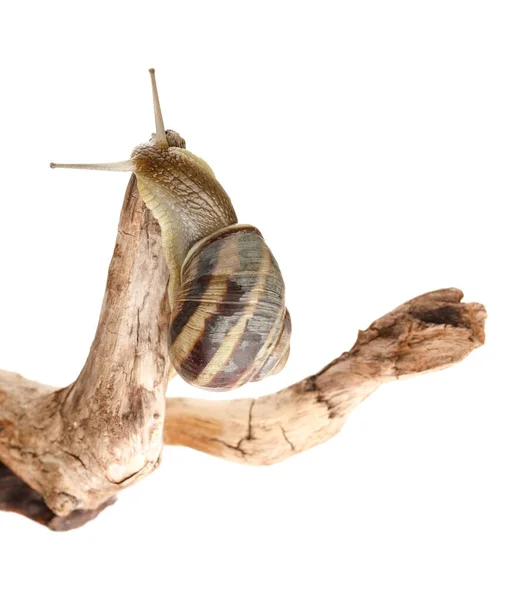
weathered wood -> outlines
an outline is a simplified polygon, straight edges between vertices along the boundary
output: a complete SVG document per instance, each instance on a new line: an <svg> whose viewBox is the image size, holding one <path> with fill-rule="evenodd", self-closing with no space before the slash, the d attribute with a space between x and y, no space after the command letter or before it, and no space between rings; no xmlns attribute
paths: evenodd
<svg viewBox="0 0 515 600"><path fill-rule="evenodd" d="M166 387L169 373L168 340L169 305L166 293L168 274L161 247L159 227L139 197L133 175L128 187L120 218L118 235L110 268L97 331L86 363L76 382L64 389L59 390L28 381L12 373L2 373L0 387L0 460L32 488L41 494L51 511L63 518L76 510L95 510L123 488L141 479L157 467L162 453Z"/></svg>
<svg viewBox="0 0 515 600"><path fill-rule="evenodd" d="M165 443L186 446L233 461L256 465L266 465L278 462L327 440L339 432L350 412L381 384L449 366L461 360L475 348L484 343L484 322L487 314L482 304L461 304L462 292L455 289L444 289L425 294L407 302L373 323L366 331L360 333L354 346L315 375L273 394L256 399L246 399L217 402L184 398L168 398L165 428Z"/></svg>
<svg viewBox="0 0 515 600"><path fill-rule="evenodd" d="M163 443L183 445L246 464L271 464L323 442L339 431L350 411L381 384L402 377L451 366L484 342L485 309L479 304L461 304L461 291L453 289L435 291L409 301L372 324L365 332L361 332L354 347L315 375L274 394L257 399L211 402L181 398L164 399L169 370L168 345L169 304L167 297L168 273L162 251L159 227L139 197L134 176L130 180L120 218L119 231L110 268L98 328L86 363L76 382L64 389L53 388L0 370L0 460L15 476L3 470L9 488L4 488L3 509L16 510L57 530L81 525L111 502L116 493L151 473L159 464Z"/></svg>
<svg viewBox="0 0 515 600"><path fill-rule="evenodd" d="M54 514L45 503L41 495L31 488L4 465L0 462L0 510L14 512L29 518L55 531L66 531L80 527L95 518L106 508L114 503L116 499L114 496L94 510L76 510L66 517L60 517Z"/></svg>

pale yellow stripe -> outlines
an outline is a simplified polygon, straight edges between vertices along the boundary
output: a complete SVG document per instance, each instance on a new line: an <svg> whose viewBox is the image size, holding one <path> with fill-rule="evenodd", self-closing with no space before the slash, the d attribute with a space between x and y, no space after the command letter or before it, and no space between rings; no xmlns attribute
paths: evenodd
<svg viewBox="0 0 515 600"><path fill-rule="evenodd" d="M269 375L274 375L280 372L284 367L289 357L290 349L290 343L288 339L288 343L285 345L281 354L277 359L275 366L271 368ZM282 334L282 329L281 332Z"/></svg>
<svg viewBox="0 0 515 600"><path fill-rule="evenodd" d="M203 297L209 296L209 300L205 303L201 303L197 309L190 318L188 322L174 342L173 347L173 354L178 362L183 362L189 355L197 342L203 334L205 321L211 314L206 310L207 306L214 310L221 299L225 295L226 289L225 282L217 278L217 268L219 264L223 264L238 251L237 240L229 237L224 240L212 272L214 276L205 290Z"/></svg>
<svg viewBox="0 0 515 600"><path fill-rule="evenodd" d="M275 350L282 328L280 327L282 319L284 321L285 310L279 311L275 322L264 345L263 345L254 362L254 368L249 379L250 382L256 374L257 375L266 362L269 356L270 350ZM274 369L271 370L270 374L273 374ZM277 338L274 344L274 337ZM283 300L283 309L284 307L284 298Z"/></svg>
<svg viewBox="0 0 515 600"><path fill-rule="evenodd" d="M240 319L234 327L229 330L223 343L211 360L206 366L197 379L198 384L205 387L209 387L210 382L223 370L229 361L233 352L239 345L249 319L253 316L254 312L249 312L247 315ZM271 263L269 253L265 252L261 261L255 286L247 300L249 308L255 308L264 287ZM249 375L245 374L237 381L241 381ZM238 387L239 383L233 387Z"/></svg>

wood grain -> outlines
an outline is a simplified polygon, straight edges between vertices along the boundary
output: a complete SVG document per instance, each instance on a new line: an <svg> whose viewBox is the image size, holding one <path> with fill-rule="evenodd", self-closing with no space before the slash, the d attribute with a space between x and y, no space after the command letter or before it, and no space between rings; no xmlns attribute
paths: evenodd
<svg viewBox="0 0 515 600"><path fill-rule="evenodd" d="M381 384L450 366L484 343L485 308L477 303L461 303L462 293L455 289L438 290L412 299L381 318L359 335L355 345L318 373L274 394L258 398L211 402L184 398L164 398L169 375L168 332L170 313L167 291L169 275L163 255L159 226L143 204L132 176L125 197L97 330L87 361L75 382L61 390L26 379L15 373L0 371L0 495L0 510L14 510L56 530L82 525L113 501L115 494L153 472L159 464L164 443L186 446L224 458L253 465L269 465L328 440L340 430L349 413Z"/></svg>
<svg viewBox="0 0 515 600"><path fill-rule="evenodd" d="M256 399L249 398L222 402L183 398L168 398L165 428L165 443L186 446L233 461L256 465L273 464L328 440L340 430L351 411L382 384L450 366L466 357L471 351L484 343L484 326L486 311L480 303L461 304L462 292L455 289L444 289L425 294L407 302L371 324L366 331L360 332L354 346L316 374L278 392Z"/></svg>

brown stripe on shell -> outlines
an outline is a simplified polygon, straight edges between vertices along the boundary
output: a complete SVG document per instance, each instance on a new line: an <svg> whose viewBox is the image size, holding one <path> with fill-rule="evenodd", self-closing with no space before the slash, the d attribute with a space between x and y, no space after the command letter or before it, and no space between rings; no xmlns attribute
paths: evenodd
<svg viewBox="0 0 515 600"><path fill-rule="evenodd" d="M203 261L201 274L198 263L191 271L189 279L187 283L187 292L182 294L180 289L178 290L174 300L172 319L169 335L169 341L170 345L175 342L177 338L180 334L200 305L202 298L207 292L216 265L219 252L222 247L222 243L216 244L210 244L209 257Z"/></svg>
<svg viewBox="0 0 515 600"><path fill-rule="evenodd" d="M250 231L262 238L261 232L255 227L251 225L233 224L213 233L199 241L190 248L184 260L181 271L181 280L184 273L189 269L190 263L194 258L198 258L198 254L206 249L212 242L223 240L225 237L233 235L241 231Z"/></svg>
<svg viewBox="0 0 515 600"><path fill-rule="evenodd" d="M188 253L182 271L183 280L178 291L178 298L182 303L176 327L179 331L171 351L172 363L180 375L193 385L210 389L232 389L241 385L263 370L266 364L268 370L270 352L277 348L278 340L283 330L284 304L284 284L277 263L258 231L248 226L231 226L219 235L210 236L205 243L199 243ZM196 279L211 269L207 289L194 292ZM212 246L218 246L217 259L206 265L213 253ZM193 305L186 309L186 303Z"/></svg>
<svg viewBox="0 0 515 600"><path fill-rule="evenodd" d="M183 280L177 292L172 317L172 328L175 328L175 322L178 317L177 329L181 328L174 337L174 341L170 349L172 364L179 374L189 380L188 372L182 373L181 364L189 355L192 349L204 333L206 315L206 311L216 314L216 309L220 296L225 293L226 278L220 276L218 270L219 262L223 264L227 256L233 254L237 249L236 244L225 243L221 240L214 240L202 255L202 261L197 257L190 262L188 270L183 273ZM202 286L201 281L204 274L209 276L207 285Z"/></svg>
<svg viewBox="0 0 515 600"><path fill-rule="evenodd" d="M190 284L205 269L206 263L210 261L213 245L220 247L215 269L210 281L209 293L204 293L200 300L197 316L197 326L195 331L188 333L192 344L187 348L174 348L172 353L173 363L180 375L194 385L202 386L198 378L226 340L227 333L235 327L246 310L248 293L255 286L256 278L255 273L242 270L239 242L242 233L238 231L225 231L216 239L213 235L204 247L200 246L195 253L188 258L183 273L183 280L179 292L182 297L190 297ZM203 375L208 382L216 371ZM184 338L177 345L183 346ZM186 327L191 329L191 321ZM255 230L250 234L256 236Z"/></svg>
<svg viewBox="0 0 515 600"><path fill-rule="evenodd" d="M284 282L278 265L270 250L270 255L271 265L270 274L265 284L269 294L273 290L277 296L281 301L281 310L277 311L276 321L271 329L268 337L262 345L262 349L255 359L253 369L249 376L248 381L258 381L266 376L262 374L266 364L269 371L272 367L274 362L277 358L277 345L281 339L284 328L284 322L287 312L284 303L285 292L284 287ZM289 344L289 331L287 340Z"/></svg>
<svg viewBox="0 0 515 600"><path fill-rule="evenodd" d="M267 245L263 241L263 258L260 273L266 277L261 279L257 289L255 309L253 313L247 321L242 332L223 366L209 384L209 387L232 389L239 387L251 379L255 373L260 371L268 358L270 349L275 346L283 325L284 307L284 284L277 264Z"/></svg>
<svg viewBox="0 0 515 600"><path fill-rule="evenodd" d="M265 363L260 370L252 379L252 381L259 381L270 375L279 373L286 364L290 350L291 322L289 312L286 308L280 333L275 342L276 342Z"/></svg>
<svg viewBox="0 0 515 600"><path fill-rule="evenodd" d="M269 253L264 242L260 243L260 256L257 265L249 265L248 259L245 255L245 240L240 240L240 257L242 261L242 266L248 268L253 266L258 268L257 277L248 297L239 321L228 334L214 359L209 373L201 373L198 383L208 388L223 389L233 389L247 381L251 374L255 358L263 344L263 334L255 331L256 321L263 291L267 273L270 267ZM245 348L245 353L242 354L241 348Z"/></svg>
<svg viewBox="0 0 515 600"><path fill-rule="evenodd" d="M244 384L249 379L249 367L252 367L254 361L261 347L262 341L262 336L254 331L252 331L252 324L251 320L247 320L244 329L240 338L240 342L230 355L225 369L221 369L217 375L210 381L210 387L220 389L234 389ZM231 371L227 370L228 365L231 365Z"/></svg>
<svg viewBox="0 0 515 600"><path fill-rule="evenodd" d="M190 383L197 385L203 385L202 378L203 372L223 345L229 331L235 327L242 318L240 304L246 291L236 280L231 279L227 281L226 293L220 303L216 305L215 312L204 321L204 328L190 352L181 363L179 372L191 374L196 379ZM208 383L211 379L211 375L207 375Z"/></svg>
<svg viewBox="0 0 515 600"><path fill-rule="evenodd" d="M174 343L200 305L203 291L208 288L211 280L212 273L211 272L199 277L192 289L193 299L189 300L176 302L177 308L174 305L174 314L169 333L169 343L170 345Z"/></svg>

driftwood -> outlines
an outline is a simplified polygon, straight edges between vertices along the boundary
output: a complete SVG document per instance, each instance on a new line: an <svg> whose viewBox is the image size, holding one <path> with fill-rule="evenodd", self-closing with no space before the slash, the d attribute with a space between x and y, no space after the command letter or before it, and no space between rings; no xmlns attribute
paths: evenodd
<svg viewBox="0 0 515 600"><path fill-rule="evenodd" d="M133 175L128 186L97 331L87 362L77 380L67 388L57 389L0 370L0 469L0 509L16 511L59 531L83 525L111 503L118 492L148 475L159 465L163 444L183 445L227 459L254 465L272 464L329 439L340 430L349 412L384 382L450 366L484 343L485 308L478 303L461 304L462 293L454 288L431 292L409 301L373 323L366 331L360 332L354 347L325 367L322 371L274 394L255 399L212 401L165 397L168 378L167 325L170 313L166 294L168 275L161 247L159 227L139 197Z"/></svg>

